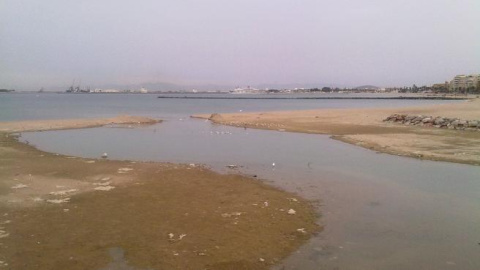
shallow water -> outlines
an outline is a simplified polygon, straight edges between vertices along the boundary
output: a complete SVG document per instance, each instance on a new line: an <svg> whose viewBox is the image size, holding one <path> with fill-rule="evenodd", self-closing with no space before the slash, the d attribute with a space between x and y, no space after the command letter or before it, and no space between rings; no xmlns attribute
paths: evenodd
<svg viewBox="0 0 480 270"><path fill-rule="evenodd" d="M0 95L0 121L14 121L23 120L46 119L88 118L97 117L111 117L123 114L145 116L166 119L175 119L201 113L219 113L245 111L297 110L304 109L335 108L397 107L414 106L433 104L453 103L459 101L435 100L288 100L284 99L268 100L215 100L203 99L199 100L183 99L158 99L156 94L68 94L46 93L39 94L25 93L5 93ZM320 96L350 96L343 94L323 94ZM293 96L317 96L321 94L295 95ZM233 96L215 94L212 96ZM168 96L186 96L170 94ZM198 94L194 96L209 96ZM374 96L372 93L364 96ZM285 95L272 95L281 97Z"/></svg>
<svg viewBox="0 0 480 270"><path fill-rule="evenodd" d="M236 171L225 168L229 163L241 166L239 171L249 174L255 174L275 185L310 199L320 201L321 224L325 225L325 230L280 265L277 269L480 269L480 176L480 167L465 165L426 161L377 153L330 139L326 136L246 129L215 125L203 120L184 118L180 121L177 114L172 114L168 121L161 124L134 129L108 127L78 130L53 131L22 134L22 140L27 140L42 150L70 155L98 158L105 151L111 159L148 160L187 163L202 163L222 172Z"/></svg>

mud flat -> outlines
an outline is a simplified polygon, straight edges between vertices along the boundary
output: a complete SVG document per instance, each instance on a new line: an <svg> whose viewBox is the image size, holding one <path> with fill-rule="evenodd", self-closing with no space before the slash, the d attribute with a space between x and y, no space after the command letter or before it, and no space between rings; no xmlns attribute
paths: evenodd
<svg viewBox="0 0 480 270"><path fill-rule="evenodd" d="M321 228L316 224L317 215L312 204L293 194L279 190L254 179L239 175L222 175L196 164L171 164L148 162L117 161L104 159L86 159L43 152L29 145L19 143L11 132L97 126L107 124L139 124L157 121L153 120L126 117L122 119L41 121L16 123L1 123L0 144L0 268L13 269L266 269L294 251Z"/></svg>
<svg viewBox="0 0 480 270"><path fill-rule="evenodd" d="M417 114L456 118L468 120L480 120L480 100L476 99L453 104L425 106L421 107L373 109L326 109L299 111L291 111L198 115L192 117L208 119L215 123L248 128L254 128L306 133L331 134L336 139L380 152L424 159L445 161L469 164L480 165L480 131L469 131L438 129L433 127L407 126L395 123L386 122L382 121L394 113L413 115Z"/></svg>

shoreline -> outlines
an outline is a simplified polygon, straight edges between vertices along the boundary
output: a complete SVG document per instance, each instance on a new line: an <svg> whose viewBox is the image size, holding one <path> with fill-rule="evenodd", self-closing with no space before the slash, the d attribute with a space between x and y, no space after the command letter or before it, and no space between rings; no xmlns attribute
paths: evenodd
<svg viewBox="0 0 480 270"><path fill-rule="evenodd" d="M208 114L193 115L192 118L208 119L214 123L239 127L315 134L328 134L334 139L378 152L435 161L443 161L473 165L480 165L480 131L464 131L417 126L411 126L382 121L394 113L417 115L421 114L445 117L456 117L469 120L480 120L480 99L476 99L454 104L431 105L422 107L359 109L327 109L247 113Z"/></svg>
<svg viewBox="0 0 480 270"><path fill-rule="evenodd" d="M252 178L241 175L216 173L200 165L122 161L73 157L45 152L18 141L13 133L38 130L94 127L108 124L149 124L159 121L146 118L124 118L62 120L48 121L48 125L39 123L44 121L30 121L31 125L9 122L9 132L0 132L0 157L2 164L0 173L0 209L3 216L0 220L0 261L15 269L100 269L104 267L130 267L168 269L202 268L227 269L267 269L296 250L321 229L317 223L318 215L311 202ZM6 123L0 123L3 131ZM120 259L115 253L122 254Z"/></svg>

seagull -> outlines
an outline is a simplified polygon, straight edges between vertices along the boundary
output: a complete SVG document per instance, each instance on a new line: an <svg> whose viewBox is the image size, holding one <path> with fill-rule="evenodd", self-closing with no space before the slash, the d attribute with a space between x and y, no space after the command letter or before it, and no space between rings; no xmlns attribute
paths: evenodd
<svg viewBox="0 0 480 270"><path fill-rule="evenodd" d="M106 153L103 153L101 157L103 158L107 158L108 156L109 155L105 152Z"/></svg>
<svg viewBox="0 0 480 270"><path fill-rule="evenodd" d="M275 167L275 163L272 163L272 167Z"/></svg>

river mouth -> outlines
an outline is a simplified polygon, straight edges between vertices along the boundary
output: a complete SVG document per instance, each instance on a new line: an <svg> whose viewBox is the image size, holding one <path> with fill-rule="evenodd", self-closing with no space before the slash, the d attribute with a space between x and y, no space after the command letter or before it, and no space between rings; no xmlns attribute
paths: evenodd
<svg viewBox="0 0 480 270"><path fill-rule="evenodd" d="M110 159L204 164L222 173L239 172L257 176L261 179L267 179L271 184L296 193L306 198L320 202L321 222L325 230L280 265L278 269L336 269L452 269L476 269L480 267L479 245L480 237L478 208L480 204L480 184L477 179L480 174L480 168L472 166L419 160L377 153L330 139L323 135L302 134L238 128L215 125L203 120L185 118L169 120L161 124L140 128L108 127L88 129L23 133L20 141L28 141L41 150L75 156L99 158L105 151ZM235 165L238 169L228 169L226 165Z"/></svg>

